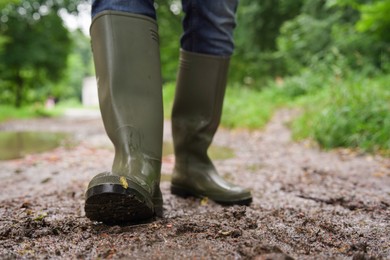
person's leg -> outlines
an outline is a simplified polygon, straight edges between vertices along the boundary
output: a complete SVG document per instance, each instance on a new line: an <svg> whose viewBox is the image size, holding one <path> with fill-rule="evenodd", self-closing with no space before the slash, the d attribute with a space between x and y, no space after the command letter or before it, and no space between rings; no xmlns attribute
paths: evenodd
<svg viewBox="0 0 390 260"><path fill-rule="evenodd" d="M154 7L154 0L92 0L92 18L96 15L101 12L109 10L114 11L120 11L130 13L144 15L156 19L156 15Z"/></svg>
<svg viewBox="0 0 390 260"><path fill-rule="evenodd" d="M207 0L182 0L183 10L186 13L183 21L183 28L184 32L181 38L181 48L186 51L190 52L207 54L211 55L228 57L232 55L234 47L233 32L236 25L235 18L235 14L239 0L215 0L211 1Z"/></svg>
<svg viewBox="0 0 390 260"><path fill-rule="evenodd" d="M253 200L250 191L233 184L227 182L219 176L212 162L208 156L207 151L220 122L229 64L229 58L233 51L233 30L235 26L235 11L237 7L238 0L183 0L183 9L186 14L183 22L184 32L181 42L180 64L172 116L172 128L175 156L175 165L171 187L172 193L183 196L191 195L208 198L223 204L248 204Z"/></svg>
<svg viewBox="0 0 390 260"><path fill-rule="evenodd" d="M156 21L150 17L128 8L131 4L144 2L146 8L151 1L141 0L127 1L106 1L104 9L99 3L104 1L95 1L93 10L97 12L92 20L91 31L92 47L98 85L98 92L100 108L105 129L115 148L115 155L112 170L96 175L89 184L86 194L85 210L87 218L108 223L116 223L131 222L149 218L155 215L162 215L162 197L159 185L160 179L162 144L163 116L162 105L162 94L158 34ZM118 3L126 2L127 5L109 6L107 3Z"/></svg>

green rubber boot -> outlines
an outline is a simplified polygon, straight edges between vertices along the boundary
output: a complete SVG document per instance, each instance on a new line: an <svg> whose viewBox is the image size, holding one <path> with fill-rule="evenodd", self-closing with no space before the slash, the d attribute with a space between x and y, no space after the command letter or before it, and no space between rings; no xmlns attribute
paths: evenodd
<svg viewBox="0 0 390 260"><path fill-rule="evenodd" d="M175 166L171 186L171 193L181 196L207 197L221 204L232 204L247 205L251 203L252 199L250 191L233 184L229 183L219 176L212 162L208 156L207 151L220 122L229 64L229 58L187 52L182 50L180 57L180 65L175 98L172 114L172 128L175 156Z"/></svg>
<svg viewBox="0 0 390 260"><path fill-rule="evenodd" d="M134 222L162 215L162 195L159 187L161 166L163 121L162 88L158 35L158 30L155 20L145 16L114 11L106 11L97 15L92 22L91 29L92 46L98 86L99 103L105 129L115 148L115 156L111 172L105 172L97 175L90 181L86 194L85 210L86 216L92 220L105 222L110 224Z"/></svg>

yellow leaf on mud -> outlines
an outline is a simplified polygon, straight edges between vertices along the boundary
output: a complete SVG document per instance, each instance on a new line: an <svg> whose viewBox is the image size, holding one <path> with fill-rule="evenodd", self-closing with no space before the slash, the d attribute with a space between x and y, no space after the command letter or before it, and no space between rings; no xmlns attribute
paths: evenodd
<svg viewBox="0 0 390 260"><path fill-rule="evenodd" d="M383 172L376 172L372 175L375 177L376 177L380 178L385 176L385 173Z"/></svg>
<svg viewBox="0 0 390 260"><path fill-rule="evenodd" d="M219 231L220 234L224 236L227 236L231 234L233 232L229 231Z"/></svg>
<svg viewBox="0 0 390 260"><path fill-rule="evenodd" d="M120 182L123 188L125 189L129 188L127 187L129 186L127 181L125 177L123 176L120 177Z"/></svg>
<svg viewBox="0 0 390 260"><path fill-rule="evenodd" d="M201 201L200 200L200 205L203 206L207 205L208 203L208 197L203 197Z"/></svg>
<svg viewBox="0 0 390 260"><path fill-rule="evenodd" d="M349 250L349 246L347 245L343 245L337 250L341 253L344 253L348 251Z"/></svg>
<svg viewBox="0 0 390 260"><path fill-rule="evenodd" d="M41 221L46 217L47 217L48 214L45 212L42 213L38 215L38 216L33 219L36 221Z"/></svg>

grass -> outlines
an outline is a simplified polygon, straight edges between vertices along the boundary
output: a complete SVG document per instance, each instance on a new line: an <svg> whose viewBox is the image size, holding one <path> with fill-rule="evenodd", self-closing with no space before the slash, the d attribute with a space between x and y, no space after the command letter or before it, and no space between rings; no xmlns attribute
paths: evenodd
<svg viewBox="0 0 390 260"><path fill-rule="evenodd" d="M43 104L39 103L34 104L17 108L11 105L0 105L0 123L8 120L33 118L52 117L61 116L65 111L66 109L73 108L83 108L81 104L76 100L67 100L57 104L53 109L46 109Z"/></svg>
<svg viewBox="0 0 390 260"><path fill-rule="evenodd" d="M34 111L30 108L32 107L24 107L17 109L15 107L8 105L0 105L0 122L6 121L10 119L17 119L30 118L35 116L36 115Z"/></svg>
<svg viewBox="0 0 390 260"><path fill-rule="evenodd" d="M14 119L25 119L30 118L49 117L53 117L61 115L63 112L63 110L59 108L51 109L46 109L41 105L33 105L25 106L18 108L13 107L15 106L7 105L0 105L0 122L2 122Z"/></svg>
<svg viewBox="0 0 390 260"><path fill-rule="evenodd" d="M232 128L243 127L252 129L264 127L270 119L275 111L282 106L288 104L288 99L284 96L280 95L275 89L269 88L262 91L258 91L239 87L240 86L232 86L227 89L224 103L223 114L221 121L221 124L226 127Z"/></svg>
<svg viewBox="0 0 390 260"><path fill-rule="evenodd" d="M354 75L355 77L337 81L315 94L304 97L299 104L304 108L304 112L292 125L293 135L296 139L309 138L314 139L324 148L346 147L357 148L370 152L379 152L389 155L390 147L390 76L386 75L371 79Z"/></svg>
<svg viewBox="0 0 390 260"><path fill-rule="evenodd" d="M329 149L339 147L345 147L358 148L367 152L381 153L390 156L390 75L382 75L371 78L353 73L346 73L343 77L333 73L315 73L307 71L299 75L284 79L283 84L271 82L262 91L245 88L241 88L237 85L228 87L225 98L221 124L225 127L232 128L261 128L267 123L274 112L279 108L288 106L300 108L302 113L291 125L293 136L296 140L309 138L318 142L322 148ZM164 88L164 103L165 115L169 119L174 96L174 84L167 84Z"/></svg>

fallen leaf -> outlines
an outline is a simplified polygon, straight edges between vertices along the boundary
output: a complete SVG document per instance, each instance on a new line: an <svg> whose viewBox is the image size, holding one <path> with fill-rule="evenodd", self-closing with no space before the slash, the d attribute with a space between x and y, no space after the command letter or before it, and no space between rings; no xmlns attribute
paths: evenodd
<svg viewBox="0 0 390 260"><path fill-rule="evenodd" d="M125 189L129 188L127 187L129 186L127 181L125 177L123 176L120 177L120 182L123 188Z"/></svg>
<svg viewBox="0 0 390 260"><path fill-rule="evenodd" d="M224 236L228 236L233 232L229 231L219 231L218 233Z"/></svg>
<svg viewBox="0 0 390 260"><path fill-rule="evenodd" d="M42 213L38 215L38 216L33 219L36 221L41 221L45 218L46 218L48 214L45 212Z"/></svg>

